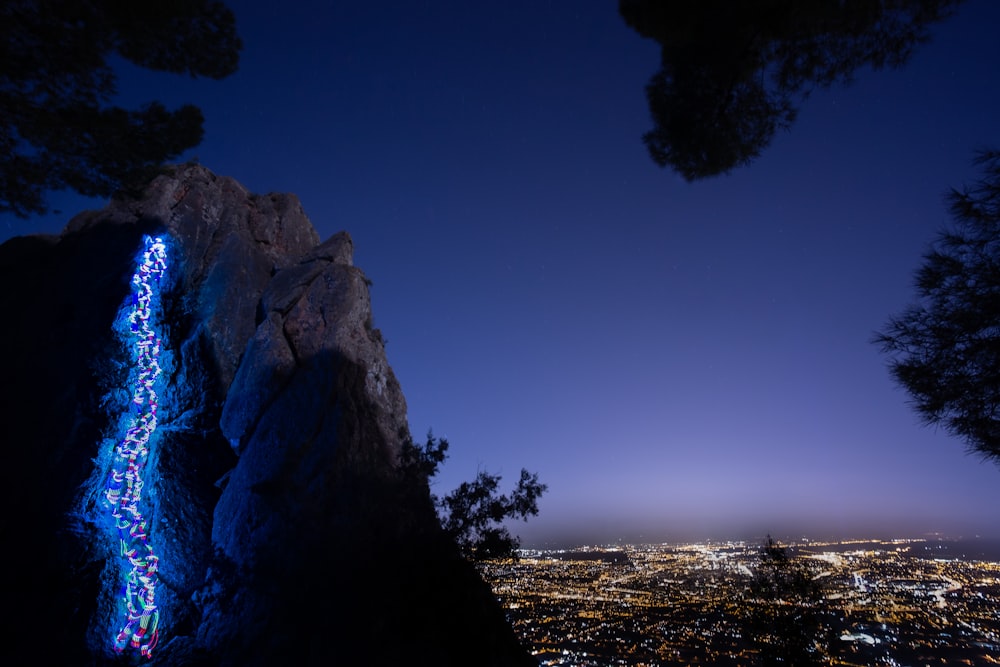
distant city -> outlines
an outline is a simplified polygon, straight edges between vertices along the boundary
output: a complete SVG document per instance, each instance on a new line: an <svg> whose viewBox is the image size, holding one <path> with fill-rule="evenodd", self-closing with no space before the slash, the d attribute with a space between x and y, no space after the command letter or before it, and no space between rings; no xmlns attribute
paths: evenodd
<svg viewBox="0 0 1000 667"><path fill-rule="evenodd" d="M734 666L752 664L779 639L751 622L768 604L786 619L812 618L806 647L812 664L853 666L1000 665L1000 542L983 540L895 539L796 543L785 546L789 564L807 574L821 594L809 601L790 594L763 601L749 590L750 583L764 567L761 543L713 542L682 544L588 546L567 550L523 550L519 560L484 564L483 574L504 606L511 624L541 665L579 667L697 665Z"/></svg>

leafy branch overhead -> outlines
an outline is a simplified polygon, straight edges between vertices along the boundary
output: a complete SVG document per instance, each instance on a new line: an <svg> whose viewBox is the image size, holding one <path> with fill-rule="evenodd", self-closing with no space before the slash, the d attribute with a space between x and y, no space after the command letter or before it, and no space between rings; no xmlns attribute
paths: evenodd
<svg viewBox="0 0 1000 667"><path fill-rule="evenodd" d="M8 0L0 5L0 129L0 211L26 217L47 211L45 192L70 188L87 196L109 196L120 189L141 186L162 164L202 141L202 111L189 104L172 111L155 101L132 111L108 104L117 92L117 78L108 61L115 54L147 69L221 79L236 71L242 43L236 33L234 14L222 3L215 0L182 0L174 2L129 2L122 0L75 2L68 0Z"/></svg>
<svg viewBox="0 0 1000 667"><path fill-rule="evenodd" d="M538 500L547 489L547 485L539 483L537 474L522 469L518 483L510 494L500 494L499 487L503 477L480 471L473 481L464 483L442 498L433 497L443 529L466 557L475 560L512 557L520 545L519 538L512 535L504 523L512 518L527 521L529 516L538 516ZM448 441L428 435L424 447L418 447L410 441L405 441L401 457L401 465L405 471L416 474L420 479L426 479L436 474L438 467L447 457Z"/></svg>
<svg viewBox="0 0 1000 667"><path fill-rule="evenodd" d="M661 45L660 67L645 89L654 127L642 137L655 163L671 167L689 181L726 173L757 158L773 139L777 131L791 128L801 103L812 90L849 82L856 71L866 65L876 69L905 65L916 47L929 39L929 26L948 17L962 0L856 0L848 2L802 2L794 0L699 0L619 0L619 13L630 27Z"/></svg>

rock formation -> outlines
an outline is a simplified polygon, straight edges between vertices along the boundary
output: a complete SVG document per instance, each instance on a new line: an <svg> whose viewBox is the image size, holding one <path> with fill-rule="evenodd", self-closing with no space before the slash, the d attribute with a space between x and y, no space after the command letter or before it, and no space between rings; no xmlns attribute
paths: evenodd
<svg viewBox="0 0 1000 667"><path fill-rule="evenodd" d="M105 210L77 215L59 237L17 237L0 246L4 398L0 438L8 456L2 478L7 510L2 517L7 564L2 567L9 633L0 655L2 664L130 664L136 657L114 653L111 625L118 610L116 553L101 518L105 459L120 436L114 406L128 403L120 388L128 373L112 324L130 292L129 282L143 235L163 235L171 250L162 310L166 381L160 397L159 422L144 491L149 535L158 552L159 640L149 665L535 665L518 644L488 589L437 527L426 483L399 466L399 451L407 436L406 403L372 322L367 279L352 263L352 240L344 231L322 243L294 195L252 195L237 182L190 164L154 180L141 199L114 201Z"/></svg>

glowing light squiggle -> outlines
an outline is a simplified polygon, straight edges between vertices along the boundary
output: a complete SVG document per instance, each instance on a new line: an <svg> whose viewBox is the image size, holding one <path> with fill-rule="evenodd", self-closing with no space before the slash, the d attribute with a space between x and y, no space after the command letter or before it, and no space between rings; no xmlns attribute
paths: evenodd
<svg viewBox="0 0 1000 667"><path fill-rule="evenodd" d="M155 592L158 581L158 558L155 554L147 532L147 524L140 510L143 486L142 473L150 453L149 442L157 426L157 381L162 372L159 361L161 342L154 327L153 313L159 293L160 281L166 269L166 245L162 238L145 236L145 246L132 281L132 304L127 316L133 366L133 384L130 411L134 410L124 436L114 450L111 470L104 495L120 539L120 555L123 559L125 621L114 642L115 651L121 653L130 648L149 659L158 640L159 610L155 602Z"/></svg>

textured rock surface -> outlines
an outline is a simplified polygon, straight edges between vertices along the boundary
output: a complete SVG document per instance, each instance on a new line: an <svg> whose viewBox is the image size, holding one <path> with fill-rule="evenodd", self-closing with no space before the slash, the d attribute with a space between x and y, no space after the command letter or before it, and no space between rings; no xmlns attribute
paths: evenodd
<svg viewBox="0 0 1000 667"><path fill-rule="evenodd" d="M6 628L21 640L3 642L3 664L114 664L107 624L114 615L114 566L99 518L100 481L94 462L101 448L113 445L115 383L126 374L111 325L126 295L143 233L168 233L172 239L170 281L164 320L172 364L163 398L149 494L151 538L161 559L159 602L164 636L151 662L164 665L468 665L534 664L519 648L487 588L439 533L425 482L405 477L396 462L406 430L406 401L387 361L381 335L372 328L367 279L352 263L352 240L343 231L322 243L294 195L253 195L235 181L190 164L154 181L141 200L121 201L74 218L60 237L23 237L0 246L0 305L8 316L0 330L4 394L0 439L10 455L2 477L6 506L23 508L0 515L10 555L1 580L7 591L23 589L23 580L38 588L9 600L16 620Z"/></svg>

